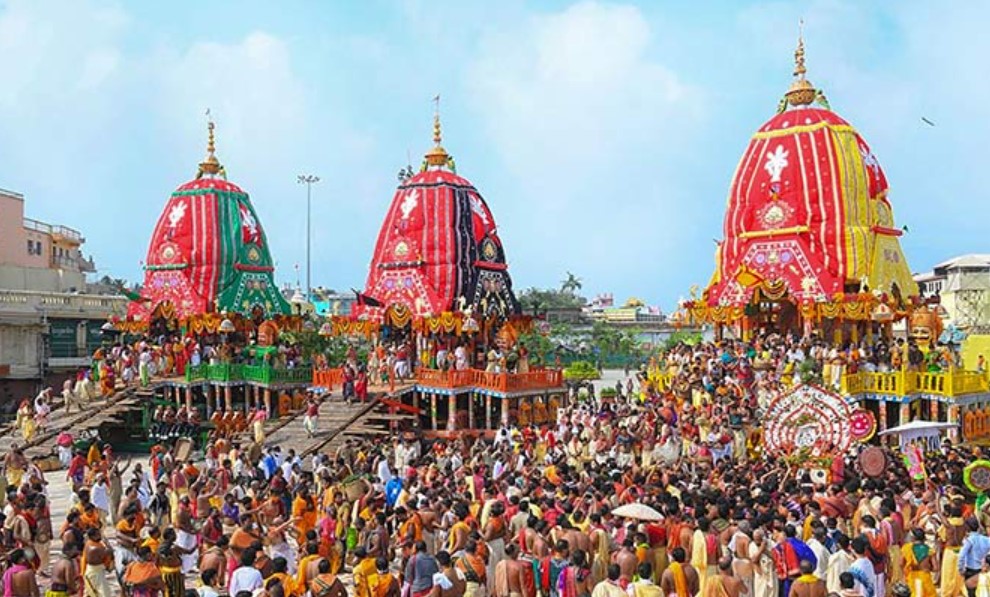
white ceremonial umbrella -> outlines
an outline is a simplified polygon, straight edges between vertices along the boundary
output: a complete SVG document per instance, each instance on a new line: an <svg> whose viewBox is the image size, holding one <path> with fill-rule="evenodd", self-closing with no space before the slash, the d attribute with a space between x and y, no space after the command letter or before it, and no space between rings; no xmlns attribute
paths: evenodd
<svg viewBox="0 0 990 597"><path fill-rule="evenodd" d="M627 504L611 510L611 514L615 516L625 518L643 521L659 521L663 519L662 514L647 505L639 503Z"/></svg>

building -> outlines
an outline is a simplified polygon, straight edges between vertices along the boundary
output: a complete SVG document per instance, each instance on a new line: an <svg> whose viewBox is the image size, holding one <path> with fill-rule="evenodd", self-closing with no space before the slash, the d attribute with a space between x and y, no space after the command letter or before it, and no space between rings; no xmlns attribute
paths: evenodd
<svg viewBox="0 0 990 597"><path fill-rule="evenodd" d="M318 287L312 290L312 299L313 305L317 314L323 317L336 316L349 317L357 298L355 292L339 292L335 290Z"/></svg>
<svg viewBox="0 0 990 597"><path fill-rule="evenodd" d="M44 381L52 385L61 377L89 363L92 352L101 342L101 327L111 315L124 315L126 302L123 297L88 294L85 275L96 271L93 260L82 255L81 248L85 240L81 232L66 226L49 224L24 217L24 196L16 192L0 190L0 410L7 410L15 399L32 392Z"/></svg>
<svg viewBox="0 0 990 597"><path fill-rule="evenodd" d="M11 290L33 290L57 292L83 292L86 286L85 274L96 272L92 259L84 259L80 249L85 240L80 232L67 226L53 225L24 217L24 197L19 193L0 189L0 288Z"/></svg>
<svg viewBox="0 0 990 597"><path fill-rule="evenodd" d="M972 334L985 334L990 332L990 254L967 254L950 259L937 265L930 271L915 276L922 297L928 298L938 296L940 304L944 311L945 323L953 325Z"/></svg>

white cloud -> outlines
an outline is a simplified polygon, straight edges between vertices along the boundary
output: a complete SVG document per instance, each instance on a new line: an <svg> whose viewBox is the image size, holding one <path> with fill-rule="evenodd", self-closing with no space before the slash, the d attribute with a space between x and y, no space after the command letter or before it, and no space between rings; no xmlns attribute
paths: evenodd
<svg viewBox="0 0 990 597"><path fill-rule="evenodd" d="M175 137L176 149L184 154L190 150L189 141L193 140L197 156L204 140L204 111L209 108L218 124L219 152L227 159L229 172L248 171L277 163L290 153L302 134L306 114L305 93L301 83L292 71L290 52L283 40L264 32L252 32L236 43L197 42L179 55L166 54L158 57L153 66L160 89L156 106L166 125Z"/></svg>
<svg viewBox="0 0 990 597"><path fill-rule="evenodd" d="M128 22L125 14L111 5L80 0L58 0L42 3L25 0L11 0L0 13L0 81L0 108L23 115L46 110L76 90L89 91L94 87L79 84L96 75L100 75L100 82L106 81L117 65L115 45L124 33ZM76 101L86 98L77 96Z"/></svg>
<svg viewBox="0 0 990 597"><path fill-rule="evenodd" d="M511 31L504 28L484 34L476 61L467 70L469 92L495 149L513 179L500 187L501 192L516 192L516 197L489 198L501 223L511 218L512 226L504 232L510 256L526 255L529 262L514 269L525 274L552 272L556 258L560 269L588 267L585 277L597 289L621 283L642 265L634 256L643 248L629 239L648 239L656 250L675 247L678 237L687 232L688 200L667 175L692 151L687 123L697 124L701 115L700 94L676 72L649 56L655 32L637 7L583 1L557 13L528 18ZM663 213L665 236L656 237L656 213ZM533 257L547 254L543 263Z"/></svg>

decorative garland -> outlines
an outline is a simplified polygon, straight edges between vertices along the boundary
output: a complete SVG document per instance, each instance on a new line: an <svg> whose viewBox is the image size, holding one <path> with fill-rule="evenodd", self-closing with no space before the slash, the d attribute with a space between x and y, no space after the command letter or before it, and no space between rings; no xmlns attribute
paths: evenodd
<svg viewBox="0 0 990 597"><path fill-rule="evenodd" d="M403 328L409 325L412 320L412 312L408 307L400 303L394 303L388 307L385 312L385 322L394 327Z"/></svg>
<svg viewBox="0 0 990 597"><path fill-rule="evenodd" d="M335 336L363 336L369 339L378 336L380 327L378 323L370 320L354 320L340 316L333 316L330 318L331 328L331 334Z"/></svg>
<svg viewBox="0 0 990 597"><path fill-rule="evenodd" d="M873 320L876 314L882 313L884 321L900 320L910 315L910 307L896 304L893 298L885 294L877 295L867 292L853 294L836 293L828 300L820 302L801 301L797 304L802 317L807 320L840 319L855 321ZM684 303L683 307L695 322L726 323L736 321L748 314L747 310L753 303L730 305L707 305L703 299ZM781 300L787 296L786 286L764 282L759 289L763 297L770 300ZM887 308L877 311L877 305L882 305Z"/></svg>

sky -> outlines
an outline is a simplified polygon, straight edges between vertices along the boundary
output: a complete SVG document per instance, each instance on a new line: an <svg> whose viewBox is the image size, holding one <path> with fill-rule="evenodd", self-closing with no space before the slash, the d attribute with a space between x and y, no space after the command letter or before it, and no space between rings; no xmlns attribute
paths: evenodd
<svg viewBox="0 0 990 597"><path fill-rule="evenodd" d="M990 252L986 239L990 77L985 77L990 2L858 0L654 2L440 0L140 2L79 0L0 0L0 186L26 195L26 216L81 229L101 275L138 281L153 226L172 189L193 178L204 153L207 107L217 124L217 152L231 180L249 192L267 234L280 283L305 282L305 188L296 183L298 173L321 176L313 191L312 284L342 289L363 286L378 230L395 189L397 171L410 162L417 167L430 144L434 96L440 94L445 147L485 198L498 223L516 288L556 286L569 270L582 278L584 295L612 292L618 301L634 296L669 309L695 285L703 286L711 275L730 179L751 134L772 115L790 80L799 22L803 18L809 80L827 93L832 108L859 129L886 171L897 224L910 227L901 244L915 272L962 253Z"/></svg>

